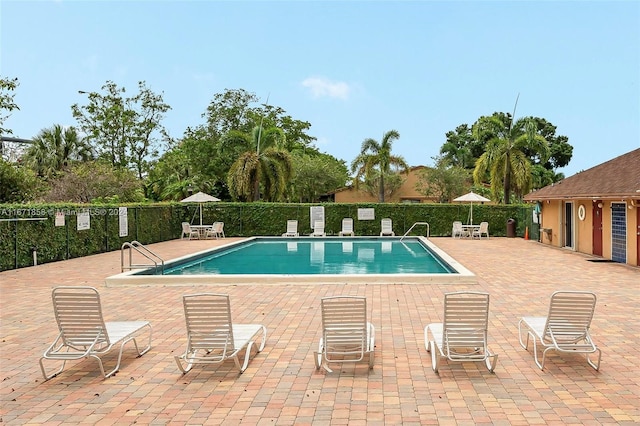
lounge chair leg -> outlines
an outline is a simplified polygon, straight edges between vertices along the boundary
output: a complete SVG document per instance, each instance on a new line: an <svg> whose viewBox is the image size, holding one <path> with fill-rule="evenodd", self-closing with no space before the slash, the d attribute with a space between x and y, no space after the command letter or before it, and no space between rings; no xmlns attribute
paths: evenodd
<svg viewBox="0 0 640 426"><path fill-rule="evenodd" d="M497 361L498 355L494 354L490 354L485 360L487 368L488 368L489 372L494 373L494 370L497 364Z"/></svg>
<svg viewBox="0 0 640 426"><path fill-rule="evenodd" d="M438 348L435 347L435 343L434 341L430 341L430 349L432 360L432 367L434 372L438 373L440 357L438 352L439 352Z"/></svg>
<svg viewBox="0 0 640 426"><path fill-rule="evenodd" d="M46 358L42 357L40 359L40 365L43 376L45 380L46 381L52 379L63 371L66 363L66 359L62 361L62 365L58 370L53 373L49 375L47 375L43 362Z"/></svg>
<svg viewBox="0 0 640 426"><path fill-rule="evenodd" d="M543 370L546 359L546 357L547 351L553 349L552 347L544 349L542 353L542 358L541 362L539 361L537 353L537 349L536 340L534 340L534 360L540 369Z"/></svg>
<svg viewBox="0 0 640 426"><path fill-rule="evenodd" d="M599 371L599 369L601 358L601 351L598 347L597 351L598 355L596 364L595 362L591 361L589 354L586 355L587 361L589 365L597 371Z"/></svg>
<svg viewBox="0 0 640 426"><path fill-rule="evenodd" d="M250 341L247 346L245 350L244 362L243 362L242 366L240 366L238 356L234 357L234 362L235 360L236 365L240 370L240 374L242 374L246 369L248 365L251 353L251 350L255 342L251 341Z"/></svg>
<svg viewBox="0 0 640 426"><path fill-rule="evenodd" d="M526 342L523 342L522 335L522 320L520 320L518 324L518 332L519 342L522 347L527 350L528 350L528 346L530 333L531 332L527 331L527 335Z"/></svg>

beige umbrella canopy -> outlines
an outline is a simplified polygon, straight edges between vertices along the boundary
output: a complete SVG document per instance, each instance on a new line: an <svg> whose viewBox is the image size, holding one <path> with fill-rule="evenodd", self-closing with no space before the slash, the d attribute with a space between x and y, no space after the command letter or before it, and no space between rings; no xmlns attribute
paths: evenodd
<svg viewBox="0 0 640 426"><path fill-rule="evenodd" d="M217 202L221 200L211 195L201 192L197 193L192 195L180 201L186 203L198 203L199 205L200 221L200 225L202 225L202 203L211 202Z"/></svg>
<svg viewBox="0 0 640 426"><path fill-rule="evenodd" d="M476 202L480 203L492 201L484 197L471 191L471 192L456 198L452 201L457 202L470 202L470 224L473 224L473 203Z"/></svg>

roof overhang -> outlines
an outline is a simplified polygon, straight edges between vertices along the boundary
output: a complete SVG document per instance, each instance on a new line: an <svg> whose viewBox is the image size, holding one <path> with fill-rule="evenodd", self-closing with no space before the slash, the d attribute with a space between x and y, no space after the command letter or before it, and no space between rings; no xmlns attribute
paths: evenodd
<svg viewBox="0 0 640 426"><path fill-rule="evenodd" d="M525 201L535 201L558 200L583 200L587 199L596 200L610 200L614 201L618 200L623 201L631 199L640 200L640 190L635 193L602 194L589 194L567 195L560 195L538 196L531 194L524 197Z"/></svg>

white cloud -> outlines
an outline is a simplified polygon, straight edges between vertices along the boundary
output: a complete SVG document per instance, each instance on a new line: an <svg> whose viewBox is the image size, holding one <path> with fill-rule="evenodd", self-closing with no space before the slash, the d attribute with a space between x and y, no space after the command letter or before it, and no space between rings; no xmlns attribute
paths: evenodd
<svg viewBox="0 0 640 426"><path fill-rule="evenodd" d="M332 81L324 77L309 77L302 81L302 86L309 89L314 98L325 97L336 98L346 100L349 96L351 89L347 83L338 81Z"/></svg>

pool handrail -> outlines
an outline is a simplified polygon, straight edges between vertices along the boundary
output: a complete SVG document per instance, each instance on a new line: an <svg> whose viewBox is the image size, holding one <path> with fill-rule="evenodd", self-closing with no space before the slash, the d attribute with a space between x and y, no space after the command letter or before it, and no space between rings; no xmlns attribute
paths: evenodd
<svg viewBox="0 0 640 426"><path fill-rule="evenodd" d="M420 225L426 225L426 237L428 240L430 232L430 228L429 223L425 222L415 222L409 229L400 239L401 242L411 231L412 231L415 226Z"/></svg>
<svg viewBox="0 0 640 426"><path fill-rule="evenodd" d="M161 267L161 274L164 274L164 260L158 255L139 242L134 240L135 241L123 243L121 247L121 273L128 269L128 270L135 269L147 268L154 265L156 272L158 268L158 261L160 261ZM149 260L154 264L132 264L132 250L134 250ZM125 266L124 257L124 253L125 249L128 249L129 257L129 266Z"/></svg>

